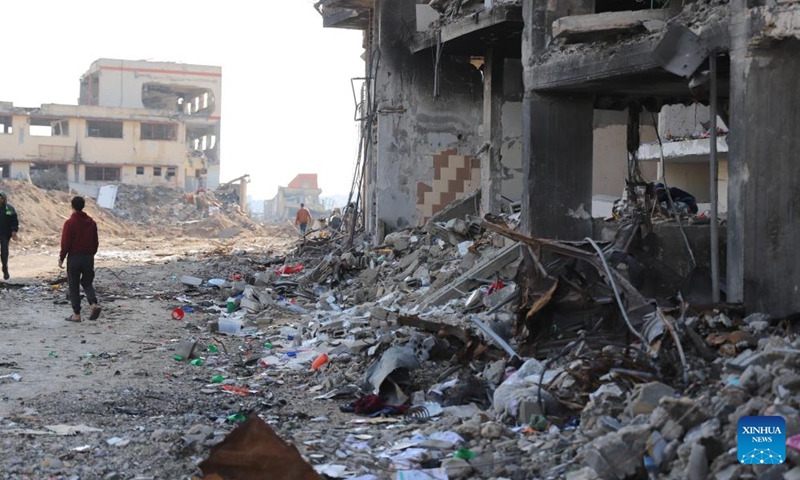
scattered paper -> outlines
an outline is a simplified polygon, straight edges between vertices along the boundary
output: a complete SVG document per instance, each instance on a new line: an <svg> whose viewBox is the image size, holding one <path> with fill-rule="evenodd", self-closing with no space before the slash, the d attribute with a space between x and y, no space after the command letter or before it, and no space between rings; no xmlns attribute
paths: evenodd
<svg viewBox="0 0 800 480"><path fill-rule="evenodd" d="M336 478L344 478L347 467L343 465L326 464L314 466L314 468L318 474L325 475L329 477Z"/></svg>
<svg viewBox="0 0 800 480"><path fill-rule="evenodd" d="M438 469L416 470L398 471L396 478L398 480L449 480L444 468L436 468Z"/></svg>

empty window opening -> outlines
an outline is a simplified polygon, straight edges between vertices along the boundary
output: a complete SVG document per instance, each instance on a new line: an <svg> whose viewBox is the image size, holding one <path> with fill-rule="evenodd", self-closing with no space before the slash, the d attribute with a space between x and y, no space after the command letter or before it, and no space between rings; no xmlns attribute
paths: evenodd
<svg viewBox="0 0 800 480"><path fill-rule="evenodd" d="M13 117L9 116L0 116L0 134L13 134Z"/></svg>
<svg viewBox="0 0 800 480"><path fill-rule="evenodd" d="M11 170L11 165L7 163L5 164L0 164L0 178L10 178Z"/></svg>
<svg viewBox="0 0 800 480"><path fill-rule="evenodd" d="M177 173L176 167L168 167L167 170L166 176L168 179L176 176L176 171Z"/></svg>
<svg viewBox="0 0 800 480"><path fill-rule="evenodd" d="M177 139L176 131L176 127L174 124L154 123L141 123L141 140L166 140L173 141Z"/></svg>
<svg viewBox="0 0 800 480"><path fill-rule="evenodd" d="M69 120L58 120L38 118L29 118L29 134L32 136L41 136L45 137L60 136L69 136Z"/></svg>
<svg viewBox="0 0 800 480"><path fill-rule="evenodd" d="M216 135L211 135L210 138L210 142L209 149L213 149L216 147L216 143L217 139Z"/></svg>
<svg viewBox="0 0 800 480"><path fill-rule="evenodd" d="M213 107L214 96L210 89L193 86L184 86L153 82L151 83L145 83L142 87L142 103L145 108L152 109L172 111L176 111L182 114L190 115L202 109Z"/></svg>
<svg viewBox="0 0 800 480"><path fill-rule="evenodd" d="M87 137L123 139L123 122L105 121L87 121Z"/></svg>
<svg viewBox="0 0 800 480"><path fill-rule="evenodd" d="M120 167L96 167L86 166L85 171L85 177L87 181L120 181Z"/></svg>
<svg viewBox="0 0 800 480"><path fill-rule="evenodd" d="M136 167L136 175L144 175L144 167Z"/></svg>
<svg viewBox="0 0 800 480"><path fill-rule="evenodd" d="M162 172L162 168L160 167L154 167L153 170L153 175L156 176L161 176Z"/></svg>

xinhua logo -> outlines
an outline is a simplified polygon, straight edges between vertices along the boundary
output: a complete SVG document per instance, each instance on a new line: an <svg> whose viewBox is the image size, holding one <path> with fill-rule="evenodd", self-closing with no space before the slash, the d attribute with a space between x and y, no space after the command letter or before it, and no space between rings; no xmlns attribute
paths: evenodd
<svg viewBox="0 0 800 480"><path fill-rule="evenodd" d="M737 448L739 462L743 464L780 464L784 462L786 457L786 424L785 419L779 416L747 416L740 419L737 425Z"/></svg>

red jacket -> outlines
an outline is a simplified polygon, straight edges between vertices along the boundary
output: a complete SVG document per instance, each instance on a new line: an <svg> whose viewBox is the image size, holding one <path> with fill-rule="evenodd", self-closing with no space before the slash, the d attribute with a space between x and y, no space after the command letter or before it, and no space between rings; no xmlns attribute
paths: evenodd
<svg viewBox="0 0 800 480"><path fill-rule="evenodd" d="M59 261L63 261L68 255L89 254L93 255L97 252L99 244L97 226L94 220L84 212L79 212L75 211L72 215L65 223L62 231L61 248Z"/></svg>

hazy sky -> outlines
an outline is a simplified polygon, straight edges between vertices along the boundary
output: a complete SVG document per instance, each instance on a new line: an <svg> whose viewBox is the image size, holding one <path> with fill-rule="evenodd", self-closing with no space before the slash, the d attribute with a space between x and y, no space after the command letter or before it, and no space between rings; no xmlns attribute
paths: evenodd
<svg viewBox="0 0 800 480"><path fill-rule="evenodd" d="M279 185L286 185L297 173L318 173L323 196L348 193L357 151L357 132L350 78L364 76L361 31L324 29L311 0L293 0L258 2L195 0L161 0L113 1L83 0L65 1L41 0L34 2L3 2L3 32L6 43L1 56L0 101L9 101L20 107L36 107L45 103L76 104L79 93L79 78L97 58L141 59L222 66L222 182L249 172L252 181L248 192L256 198L273 198Z"/></svg>

